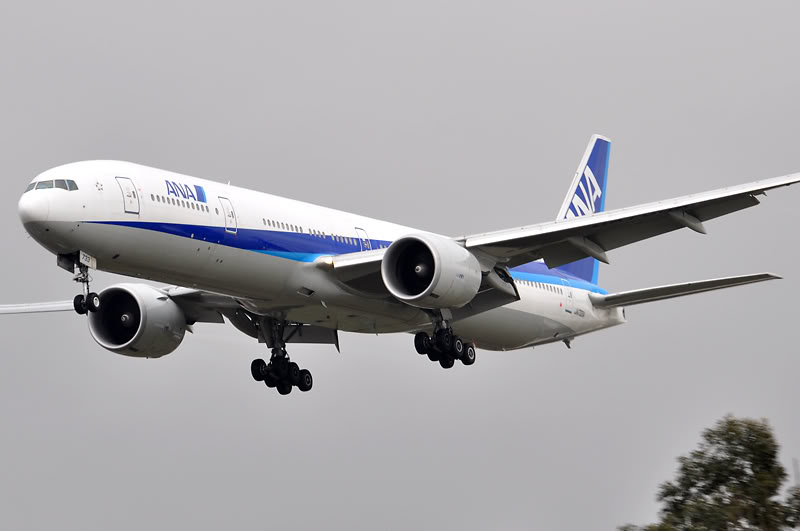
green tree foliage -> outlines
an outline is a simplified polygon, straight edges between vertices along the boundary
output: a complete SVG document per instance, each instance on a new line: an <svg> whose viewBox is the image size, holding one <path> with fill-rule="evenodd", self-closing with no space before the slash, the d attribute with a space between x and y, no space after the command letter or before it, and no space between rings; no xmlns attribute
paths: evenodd
<svg viewBox="0 0 800 531"><path fill-rule="evenodd" d="M657 498L663 504L660 522L642 528L629 525L619 527L620 531L713 531L722 530L727 531L750 530L775 531L791 529L800 524L800 488L791 489L785 502L779 499L782 487L787 478L786 471L778 460L779 447L766 420L739 419L727 415L712 428L704 430L699 448L679 458L679 467L676 479L660 485Z"/></svg>

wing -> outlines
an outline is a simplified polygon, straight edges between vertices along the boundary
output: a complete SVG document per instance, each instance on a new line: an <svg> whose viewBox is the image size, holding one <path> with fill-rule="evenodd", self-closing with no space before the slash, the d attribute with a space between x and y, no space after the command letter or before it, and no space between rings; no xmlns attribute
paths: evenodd
<svg viewBox="0 0 800 531"><path fill-rule="evenodd" d="M589 293L590 300L595 307L604 308L633 305L657 301L699 293L760 282L782 278L770 273L755 274L722 278L717 279L698 281L655 287L603 295Z"/></svg>
<svg viewBox="0 0 800 531"><path fill-rule="evenodd" d="M39 313L69 311L74 311L73 301L59 301L38 303L34 303L10 305L0 305L0 314L14 314Z"/></svg>
<svg viewBox="0 0 800 531"><path fill-rule="evenodd" d="M608 264L607 251L682 228L689 228L698 232L706 233L702 222L760 204L757 195L763 195L768 190L800 182L800 173L668 200L591 215L513 229L475 235L459 238L467 248L479 250L493 257L500 263L512 267L543 258L548 267L553 268L591 256Z"/></svg>

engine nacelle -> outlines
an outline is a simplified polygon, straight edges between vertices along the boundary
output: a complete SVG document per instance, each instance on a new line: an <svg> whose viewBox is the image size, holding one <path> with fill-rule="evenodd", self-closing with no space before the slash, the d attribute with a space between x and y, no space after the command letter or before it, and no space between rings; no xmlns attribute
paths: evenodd
<svg viewBox="0 0 800 531"><path fill-rule="evenodd" d="M184 313L177 304L164 294L152 287L142 284L119 284L107 288L100 293L100 311L88 313L90 333L99 345L113 352L127 356L153 358L161 357L174 351L183 340L187 325Z"/></svg>
<svg viewBox="0 0 800 531"><path fill-rule="evenodd" d="M381 273L385 285L393 296L410 305L421 308L459 308L469 303L476 295L481 283L481 271L479 263L475 256L453 240L429 234L416 234L403 237L392 243L386 251L382 260Z"/></svg>

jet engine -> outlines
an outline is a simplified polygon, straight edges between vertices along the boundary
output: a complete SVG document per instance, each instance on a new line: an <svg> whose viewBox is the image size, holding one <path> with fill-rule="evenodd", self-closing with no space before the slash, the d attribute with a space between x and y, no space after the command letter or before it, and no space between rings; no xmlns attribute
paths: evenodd
<svg viewBox="0 0 800 531"><path fill-rule="evenodd" d="M459 308L469 303L476 295L480 286L482 277L479 262L473 254L453 240L430 234L414 234L399 239L392 243L386 251L382 260L381 273L384 284L392 295L409 305L421 308Z"/></svg>
<svg viewBox="0 0 800 531"><path fill-rule="evenodd" d="M100 310L88 314L90 333L99 345L113 352L127 356L151 358L158 358L173 352L183 340L187 325L184 313L179 306L166 295L154 288L143 284L119 284L107 288L100 293Z"/></svg>

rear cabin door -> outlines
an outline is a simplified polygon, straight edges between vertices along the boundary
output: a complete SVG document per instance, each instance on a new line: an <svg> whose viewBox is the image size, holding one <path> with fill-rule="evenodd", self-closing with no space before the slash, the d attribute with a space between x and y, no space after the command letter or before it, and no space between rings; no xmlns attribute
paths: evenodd
<svg viewBox="0 0 800 531"><path fill-rule="evenodd" d="M116 177L117 181L122 193L124 204L124 212L126 213L139 215L140 211L140 206L138 193L131 179L126 177Z"/></svg>
<svg viewBox="0 0 800 531"><path fill-rule="evenodd" d="M237 234L237 222L235 212L232 204L229 199L222 197L218 197L222 207L225 220L225 227L227 233Z"/></svg>
<svg viewBox="0 0 800 531"><path fill-rule="evenodd" d="M355 227L356 232L360 241L361 247L361 251L365 251L372 250L372 246L368 236L366 232L363 228Z"/></svg>
<svg viewBox="0 0 800 531"><path fill-rule="evenodd" d="M575 302L573 292L571 285L568 280L562 278L561 280L563 292L563 296L565 308L566 312L574 314L575 312Z"/></svg>

